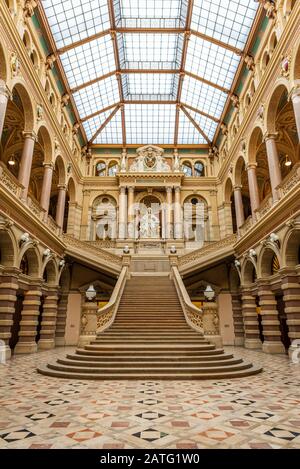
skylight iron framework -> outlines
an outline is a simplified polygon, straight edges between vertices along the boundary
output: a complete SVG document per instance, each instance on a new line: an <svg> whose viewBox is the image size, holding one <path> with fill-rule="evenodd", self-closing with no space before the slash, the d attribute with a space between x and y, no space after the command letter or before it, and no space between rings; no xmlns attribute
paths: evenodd
<svg viewBox="0 0 300 469"><path fill-rule="evenodd" d="M198 134L195 145L211 145L215 140L237 81L237 77L243 66L243 59L247 55L253 35L253 24L256 28L262 16L262 8L250 0L109 0L68 0L42 0L38 7L55 56L78 120L89 144L98 143L109 145L114 142L104 141L110 135L117 135L114 143L124 147L128 144L142 144L148 137L149 143L170 144L170 136L162 134L161 129L172 133L175 148L184 141L194 139L190 124ZM148 126L148 131L138 127L138 115L141 125ZM152 123L155 117L162 123L158 127ZM190 136L186 140L183 135L188 129ZM135 125L136 137L129 125Z"/></svg>

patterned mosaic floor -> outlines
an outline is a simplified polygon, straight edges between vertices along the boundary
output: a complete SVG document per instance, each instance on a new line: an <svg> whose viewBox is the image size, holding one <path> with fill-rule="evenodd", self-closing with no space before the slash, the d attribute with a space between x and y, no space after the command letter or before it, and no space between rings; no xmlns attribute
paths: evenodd
<svg viewBox="0 0 300 469"><path fill-rule="evenodd" d="M270 355L236 348L234 354L263 365L265 371L257 376L235 380L205 381L94 381L64 380L42 376L36 373L37 365L64 354L70 349L62 349L15 358L6 365L0 365L0 448L156 448L300 448L300 364L292 364L287 357ZM232 347L226 347L227 352L232 351Z"/></svg>

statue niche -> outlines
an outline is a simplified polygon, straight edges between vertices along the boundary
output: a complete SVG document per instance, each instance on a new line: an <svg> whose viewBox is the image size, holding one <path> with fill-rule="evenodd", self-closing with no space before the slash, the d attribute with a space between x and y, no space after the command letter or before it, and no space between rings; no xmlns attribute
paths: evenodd
<svg viewBox="0 0 300 469"><path fill-rule="evenodd" d="M164 150L158 147L153 146L149 145L141 148L137 150L138 157L134 161L129 170L131 172L158 172L156 173L165 172L170 172L170 166L163 157Z"/></svg>

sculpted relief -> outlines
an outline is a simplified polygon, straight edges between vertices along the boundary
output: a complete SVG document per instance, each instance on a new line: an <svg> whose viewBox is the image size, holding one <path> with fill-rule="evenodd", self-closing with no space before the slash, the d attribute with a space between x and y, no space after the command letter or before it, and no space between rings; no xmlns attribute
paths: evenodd
<svg viewBox="0 0 300 469"><path fill-rule="evenodd" d="M137 150L138 157L136 158L134 162L131 166L129 170L131 172L158 172L156 173L165 172L170 172L171 170L170 166L163 157L164 150L158 147L153 146L149 145L151 146L146 146L141 148Z"/></svg>

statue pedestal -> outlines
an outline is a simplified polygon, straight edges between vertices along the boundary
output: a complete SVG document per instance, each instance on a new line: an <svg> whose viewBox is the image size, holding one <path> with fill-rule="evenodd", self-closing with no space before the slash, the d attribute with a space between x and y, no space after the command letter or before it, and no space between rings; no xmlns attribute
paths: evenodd
<svg viewBox="0 0 300 469"><path fill-rule="evenodd" d="M203 310L203 321L204 337L211 342L215 344L216 348L222 348L222 338L220 334L219 325L219 320L218 303L211 301L213 302L205 302L201 309Z"/></svg>
<svg viewBox="0 0 300 469"><path fill-rule="evenodd" d="M88 344L96 338L97 322L97 315L98 305L94 302L85 302L82 307L81 322L81 331L79 339L78 346L83 346Z"/></svg>

